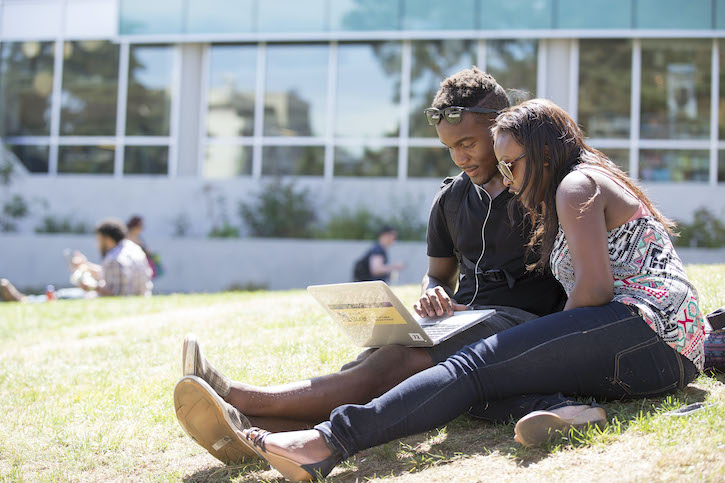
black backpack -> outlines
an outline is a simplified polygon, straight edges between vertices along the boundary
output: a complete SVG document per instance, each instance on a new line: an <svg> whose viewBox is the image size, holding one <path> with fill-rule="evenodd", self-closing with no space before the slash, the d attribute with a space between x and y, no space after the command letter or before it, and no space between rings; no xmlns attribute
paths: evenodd
<svg viewBox="0 0 725 483"><path fill-rule="evenodd" d="M471 182L467 174L462 172L456 176L445 178L442 182L440 188L442 190L448 187L448 192L443 204L443 209L448 230L454 245L457 246L457 221L460 213L460 209L464 196L466 196L466 185ZM455 249L456 257L460 260L460 253Z"/></svg>
<svg viewBox="0 0 725 483"><path fill-rule="evenodd" d="M353 270L353 281L357 282L374 280L370 271L370 258L372 249L370 249L359 259L355 262Z"/></svg>

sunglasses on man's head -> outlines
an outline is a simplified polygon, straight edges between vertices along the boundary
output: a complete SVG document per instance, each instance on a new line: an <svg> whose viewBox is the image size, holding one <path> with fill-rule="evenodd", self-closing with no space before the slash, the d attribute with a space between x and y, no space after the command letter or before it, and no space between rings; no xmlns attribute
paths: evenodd
<svg viewBox="0 0 725 483"><path fill-rule="evenodd" d="M432 126L438 125L443 117L451 124L457 124L461 122L461 115L463 111L479 113L495 113L499 115L500 111L495 109L476 107L468 107L452 106L444 109L439 109L431 107L424 110L424 113L428 122Z"/></svg>

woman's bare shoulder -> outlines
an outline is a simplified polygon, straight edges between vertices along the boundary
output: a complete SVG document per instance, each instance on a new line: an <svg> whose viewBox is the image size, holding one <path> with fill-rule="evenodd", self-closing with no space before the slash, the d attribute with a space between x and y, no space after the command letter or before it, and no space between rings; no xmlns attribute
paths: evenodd
<svg viewBox="0 0 725 483"><path fill-rule="evenodd" d="M598 173L584 173L579 170L573 170L564 177L558 186L556 194L557 208L562 203L573 207L577 207L592 200L600 191L598 180L594 177Z"/></svg>

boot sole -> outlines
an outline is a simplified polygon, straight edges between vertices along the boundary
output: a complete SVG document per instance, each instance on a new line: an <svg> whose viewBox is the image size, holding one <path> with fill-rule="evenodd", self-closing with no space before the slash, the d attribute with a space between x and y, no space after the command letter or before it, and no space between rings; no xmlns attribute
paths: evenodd
<svg viewBox="0 0 725 483"><path fill-rule="evenodd" d="M195 376L185 376L178 381L174 389L174 406L177 418L184 431L196 442L217 459L228 465L247 460L259 458L257 454L246 442L241 433L228 417L223 399L203 380Z"/></svg>

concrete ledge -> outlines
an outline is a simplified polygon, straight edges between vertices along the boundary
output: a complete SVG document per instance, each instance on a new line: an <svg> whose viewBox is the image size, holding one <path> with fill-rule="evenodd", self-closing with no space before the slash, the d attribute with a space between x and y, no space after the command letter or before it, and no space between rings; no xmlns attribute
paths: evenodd
<svg viewBox="0 0 725 483"><path fill-rule="evenodd" d="M276 239L257 239L153 238L148 240L149 247L160 254L165 272L155 283L155 293L189 292L212 292L225 290L234 284L257 284L275 290L303 288L311 284L347 282L351 280L353 263L372 245L367 241ZM68 273L62 253L64 248L79 249L96 262L100 259L94 236L85 235L23 235L3 234L0 238L0 277L8 278L19 287L43 287L48 284L63 287L69 286ZM406 266L397 283L404 284L418 284L427 267L426 245L422 242L399 242L390 249L390 260L403 262ZM678 248L677 252L686 264L725 263L725 249Z"/></svg>
<svg viewBox="0 0 725 483"><path fill-rule="evenodd" d="M373 244L368 241L275 239L259 239L153 238L147 240L149 247L160 254L165 274L155 281L154 293L191 292L213 292L225 290L234 284L244 285L249 284L263 285L272 290L303 288L311 284L347 282L351 280L353 263ZM43 287L48 284L66 288L69 284L69 275L62 252L65 248L78 249L87 255L91 261L99 262L100 258L94 237L87 235L1 235L0 240L0 277L8 278L19 287ZM407 267L400 275L399 284L419 283L427 265L425 242L399 242L390 249L390 260L404 263Z"/></svg>

